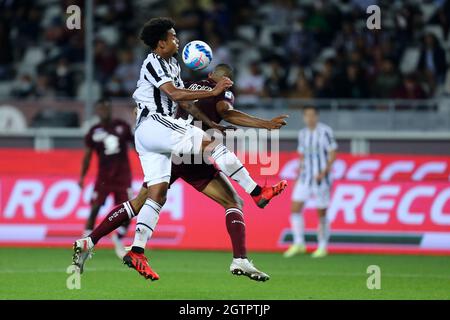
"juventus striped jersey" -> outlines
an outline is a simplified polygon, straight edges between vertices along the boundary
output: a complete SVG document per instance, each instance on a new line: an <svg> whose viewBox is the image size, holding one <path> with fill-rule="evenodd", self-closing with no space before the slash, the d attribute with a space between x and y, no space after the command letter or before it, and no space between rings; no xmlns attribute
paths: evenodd
<svg viewBox="0 0 450 320"><path fill-rule="evenodd" d="M315 129L311 131L309 128L305 128L299 131L298 140L298 152L304 156L300 169L300 179L302 183L311 185L316 183L315 178L318 174L324 170L327 164L329 152L337 149L337 144L334 138L332 129L328 126L319 122ZM324 183L331 184L330 175L329 173L324 179Z"/></svg>
<svg viewBox="0 0 450 320"><path fill-rule="evenodd" d="M171 100L164 92L159 89L162 84L172 81L176 87L183 88L184 84L180 76L181 70L180 66L177 60L173 57L168 61L153 52L147 56L142 65L140 72L140 77L137 83L137 88L133 94L133 98L138 106L137 117L138 124L147 118L150 114L157 113L164 115L172 116L175 114L177 107L177 103Z"/></svg>

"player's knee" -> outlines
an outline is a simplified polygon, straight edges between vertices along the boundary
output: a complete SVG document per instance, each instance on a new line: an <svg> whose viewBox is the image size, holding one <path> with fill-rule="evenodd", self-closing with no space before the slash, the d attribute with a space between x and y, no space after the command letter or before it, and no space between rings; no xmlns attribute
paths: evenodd
<svg viewBox="0 0 450 320"><path fill-rule="evenodd" d="M242 208L244 204L244 203L241 197L240 197L236 195L234 198L234 201L237 208L242 209Z"/></svg>
<svg viewBox="0 0 450 320"><path fill-rule="evenodd" d="M156 202L162 206L165 205L168 188L168 183L161 183L159 184L150 186L147 191L147 198L151 199Z"/></svg>
<svg viewBox="0 0 450 320"><path fill-rule="evenodd" d="M223 203L222 204L225 209L234 208L238 208L238 209L242 210L244 203L242 199L238 195L234 195L234 196L229 198L223 199Z"/></svg>
<svg viewBox="0 0 450 320"><path fill-rule="evenodd" d="M215 139L215 137L205 134L203 137L202 144L202 149L205 151L211 151L216 147L219 142L219 141Z"/></svg>

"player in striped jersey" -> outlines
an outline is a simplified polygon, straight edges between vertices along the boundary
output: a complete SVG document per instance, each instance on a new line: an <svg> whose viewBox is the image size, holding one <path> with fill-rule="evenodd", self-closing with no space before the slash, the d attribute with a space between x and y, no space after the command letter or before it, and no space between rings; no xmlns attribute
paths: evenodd
<svg viewBox="0 0 450 320"><path fill-rule="evenodd" d="M285 257L291 257L299 253L305 253L306 249L304 237L304 221L302 211L305 203L312 195L315 199L319 218L318 231L318 246L317 250L313 252L312 257L323 257L327 255L327 246L329 234L329 226L327 221L326 214L330 199L330 194L332 185L331 172L332 165L336 158L337 143L334 138L332 129L328 126L322 123L318 122L318 110L313 107L305 107L303 111L303 119L306 127L299 132L298 141L298 152L300 155L300 174L293 191L292 195L291 218L290 220L293 237L293 243L284 254Z"/></svg>
<svg viewBox="0 0 450 320"><path fill-rule="evenodd" d="M219 80L211 90L185 90L180 75L180 67L174 57L178 51L179 44L172 19L156 18L146 23L141 33L141 40L151 48L151 52L143 63L136 91L133 95L137 105L137 121L135 135L135 142L144 174L144 182L148 188L139 194L146 193L147 199L142 209L134 204L134 199L113 209L96 229L88 237L75 241L74 246L73 264L82 267L94 246L102 237L139 213L136 226L136 233L131 251L124 258L124 263L135 269L146 278L156 280L160 278L150 267L144 253L145 244L151 236L159 218L159 213L164 205L171 176L171 155L207 153L214 159L214 164L227 176L233 179L250 195L259 207L264 207L271 199L279 194L286 188L287 184L284 180L273 186L260 186L252 178L239 159L222 144L201 130L182 119L174 119L172 115L179 102L184 103L184 107L190 106L190 112L211 128L222 128L196 109L194 105L186 102L216 97L234 84L227 76Z"/></svg>

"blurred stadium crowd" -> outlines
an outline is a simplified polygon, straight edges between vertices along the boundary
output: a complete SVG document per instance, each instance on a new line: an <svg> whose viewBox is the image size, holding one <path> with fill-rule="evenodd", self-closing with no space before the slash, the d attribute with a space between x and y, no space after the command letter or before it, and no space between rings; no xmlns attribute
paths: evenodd
<svg viewBox="0 0 450 320"><path fill-rule="evenodd" d="M416 99L450 95L450 0L395 1L367 0L279 0L275 1L249 0L244 7L239 0L194 0L178 1L138 0L134 1L116 0L96 0L94 16L95 34L95 96L129 97L134 90L141 63L147 49L141 45L137 37L140 28L145 21L154 16L170 16L176 20L178 33L182 46L189 40L200 39L210 43L216 58L206 72L220 62L232 63L236 71L236 90L242 104L253 105L262 97L321 98L393 98ZM66 8L73 3L83 8L84 1L66 1L40 0L34 1L0 0L0 96L23 98L32 97L72 97L82 99L85 91L83 83L84 31L66 29ZM366 7L375 3L381 7L381 30L368 30L366 26ZM185 79L202 76L185 71Z"/></svg>

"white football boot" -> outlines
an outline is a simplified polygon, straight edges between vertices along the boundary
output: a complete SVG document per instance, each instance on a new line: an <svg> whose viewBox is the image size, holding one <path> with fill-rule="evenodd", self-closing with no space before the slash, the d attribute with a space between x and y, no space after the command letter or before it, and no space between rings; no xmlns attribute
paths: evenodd
<svg viewBox="0 0 450 320"><path fill-rule="evenodd" d="M244 275L255 281L266 281L270 279L269 275L257 269L253 264L253 263L246 258L234 258L230 266L230 272L234 275Z"/></svg>
<svg viewBox="0 0 450 320"><path fill-rule="evenodd" d="M123 244L121 240L117 234L115 232L111 237L112 242L114 243L115 251L116 254L121 261L126 254L127 253Z"/></svg>
<svg viewBox="0 0 450 320"><path fill-rule="evenodd" d="M90 237L86 237L86 238L79 239L74 242L73 247L73 251L74 251L72 259L72 264L78 267L80 273L83 273L84 267L85 262L92 257L92 253L94 246L94 245Z"/></svg>

